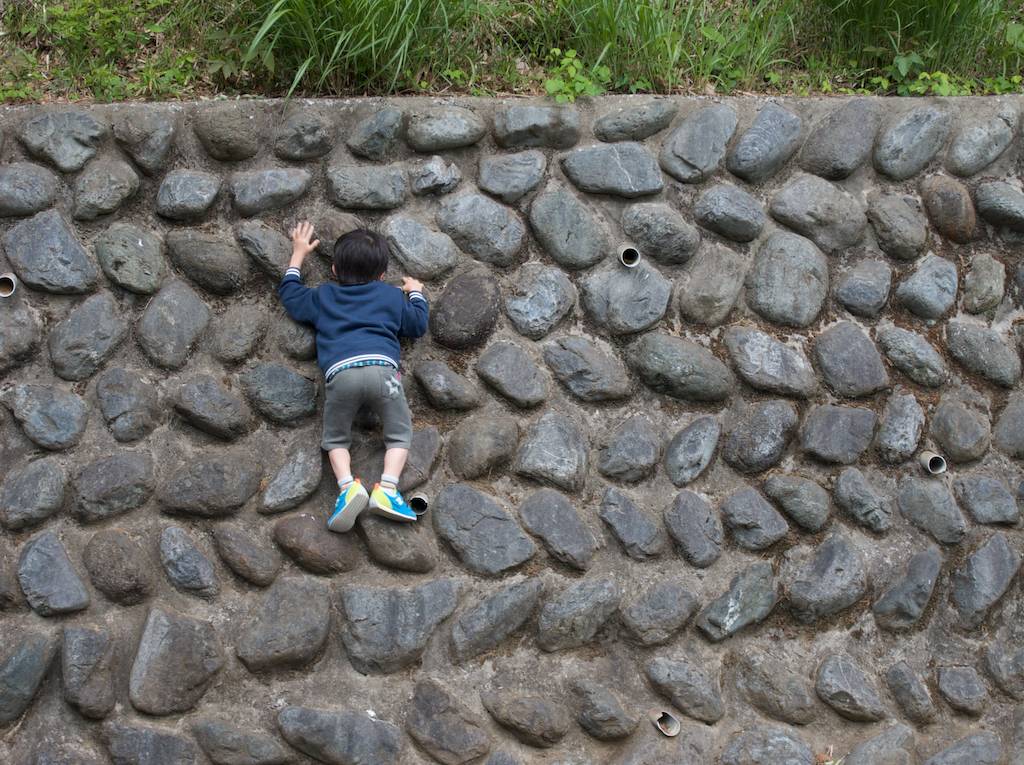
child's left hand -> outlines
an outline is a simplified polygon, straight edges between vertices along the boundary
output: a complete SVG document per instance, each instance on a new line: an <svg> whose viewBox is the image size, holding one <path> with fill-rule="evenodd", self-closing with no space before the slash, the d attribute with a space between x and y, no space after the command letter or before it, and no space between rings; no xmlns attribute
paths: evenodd
<svg viewBox="0 0 1024 765"><path fill-rule="evenodd" d="M423 283L413 277L404 277L401 289L407 293L415 291L422 293L424 288Z"/></svg>
<svg viewBox="0 0 1024 765"><path fill-rule="evenodd" d="M319 244L319 240L313 240L314 227L310 221L303 221L290 230L293 247L292 260L301 263L309 253L316 249Z"/></svg>

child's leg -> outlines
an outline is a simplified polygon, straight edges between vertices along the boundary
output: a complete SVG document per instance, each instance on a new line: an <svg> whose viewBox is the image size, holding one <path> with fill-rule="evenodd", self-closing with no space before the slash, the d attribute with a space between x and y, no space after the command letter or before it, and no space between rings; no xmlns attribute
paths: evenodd
<svg viewBox="0 0 1024 765"><path fill-rule="evenodd" d="M385 451L383 472L381 478L381 484L384 489L396 489L402 472L407 461L409 450L406 448L390 448Z"/></svg>
<svg viewBox="0 0 1024 765"><path fill-rule="evenodd" d="M399 480L407 459L412 435L411 414L396 370L380 367L379 372L380 378L380 396L371 404L381 420L386 452L380 485L371 493L370 506L375 512L396 521L416 521L416 515L407 505L398 490Z"/></svg>
<svg viewBox="0 0 1024 765"><path fill-rule="evenodd" d="M368 492L351 476L350 452L352 419L361 403L364 379L360 369L341 370L325 386L325 399L322 447L327 453L339 487L339 494L334 510L327 520L327 526L331 531L346 532L352 528L358 516L367 505L369 500Z"/></svg>
<svg viewBox="0 0 1024 765"><path fill-rule="evenodd" d="M349 450L346 448L336 448L328 451L328 455L331 466L339 486L343 487L343 484L352 480L351 469L351 459Z"/></svg>

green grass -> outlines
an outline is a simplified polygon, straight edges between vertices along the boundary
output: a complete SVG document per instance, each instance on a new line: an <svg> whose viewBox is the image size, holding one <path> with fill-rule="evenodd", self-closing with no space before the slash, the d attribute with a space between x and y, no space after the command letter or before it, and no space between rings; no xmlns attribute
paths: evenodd
<svg viewBox="0 0 1024 765"><path fill-rule="evenodd" d="M563 100L598 92L857 92L915 94L1019 91L1024 49L1023 7L1005 0L458 0L7 0L0 13L0 100L182 98L223 93L334 95L425 92L548 93Z"/></svg>

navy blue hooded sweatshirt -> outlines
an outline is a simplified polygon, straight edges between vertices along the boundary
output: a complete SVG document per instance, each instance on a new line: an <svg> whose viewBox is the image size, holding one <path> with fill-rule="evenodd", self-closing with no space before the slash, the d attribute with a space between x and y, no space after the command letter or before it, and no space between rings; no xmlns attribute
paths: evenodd
<svg viewBox="0 0 1024 765"><path fill-rule="evenodd" d="M347 364L369 361L387 362L398 368L400 357L400 337L418 338L426 333L429 306L423 294L414 290L408 296L400 289L380 281L349 285L329 282L312 289L303 284L299 268L289 268L278 288L278 294L289 316L296 321L312 325L315 329L318 364L328 380L339 368Z"/></svg>

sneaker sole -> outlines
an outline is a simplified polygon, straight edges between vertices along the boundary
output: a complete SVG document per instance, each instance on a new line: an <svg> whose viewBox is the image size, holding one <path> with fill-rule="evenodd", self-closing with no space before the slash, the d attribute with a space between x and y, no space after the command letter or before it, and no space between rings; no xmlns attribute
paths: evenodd
<svg viewBox="0 0 1024 765"><path fill-rule="evenodd" d="M345 508L335 513L328 519L327 528L334 532L342 533L350 531L353 527L358 517L367 506L369 498L365 495L357 495Z"/></svg>
<svg viewBox="0 0 1024 765"><path fill-rule="evenodd" d="M412 517L404 515L382 507L371 501L370 506L371 512L394 521L403 522L414 522L418 519L414 514Z"/></svg>

